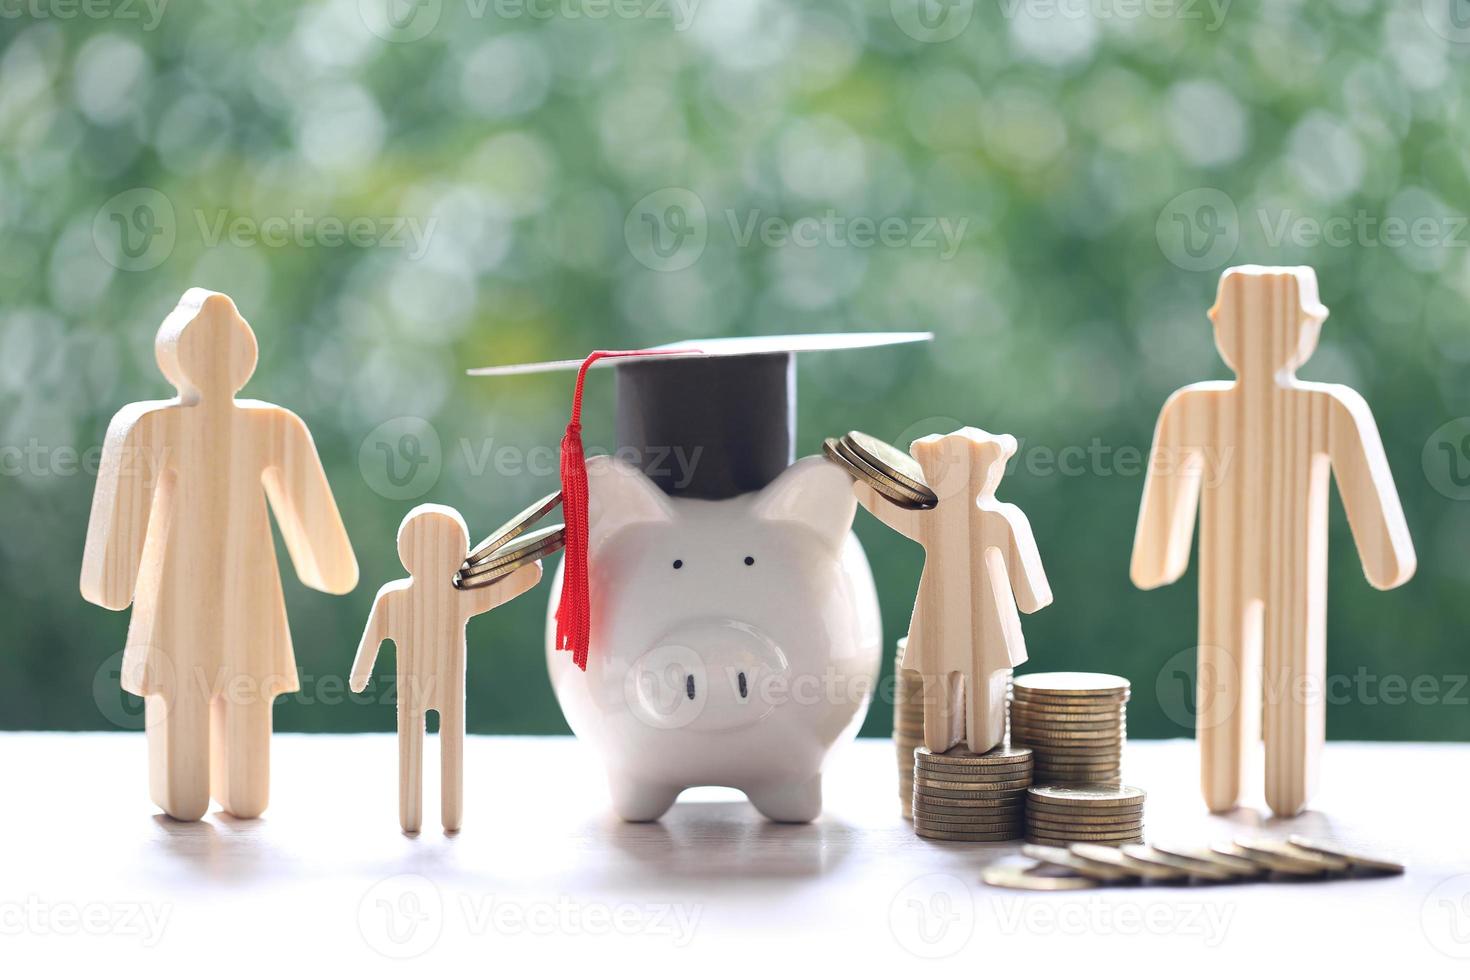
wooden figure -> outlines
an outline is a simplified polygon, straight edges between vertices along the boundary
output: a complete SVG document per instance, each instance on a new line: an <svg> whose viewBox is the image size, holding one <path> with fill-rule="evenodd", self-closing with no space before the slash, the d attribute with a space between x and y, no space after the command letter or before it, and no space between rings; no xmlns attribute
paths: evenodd
<svg viewBox="0 0 1470 980"><path fill-rule="evenodd" d="M398 711L400 824L405 833L418 833L422 821L422 757L427 711L438 711L441 764L441 818L445 832L456 832L461 825L465 720L466 624L470 617L487 612L533 587L541 578L541 562L529 563L490 585L462 590L454 586L454 577L467 557L470 541L465 523L456 509L430 504L413 508L401 523L397 538L398 554L410 577L385 584L378 592L352 667L351 690L361 692L368 684L380 645L389 638L395 642Z"/></svg>
<svg viewBox="0 0 1470 980"><path fill-rule="evenodd" d="M972 752L986 752L1004 739L1006 688L1010 670L1027 659L1018 610L1030 614L1050 604L1052 596L1027 518L1017 506L996 500L995 493L1018 443L1011 435L993 435L970 426L946 435L931 435L913 442L909 450L924 472L926 484L940 497L937 506L928 510L905 509L887 500L860 480L853 487L860 504L891 528L923 545L925 560L902 666L923 675L925 695L924 744L932 751L944 751L963 739Z"/></svg>
<svg viewBox="0 0 1470 980"><path fill-rule="evenodd" d="M1227 811L1239 803L1248 749L1260 738L1261 698L1265 694L1266 801L1277 815L1292 816L1306 807L1314 787L1325 729L1326 510L1330 469L1336 479L1367 578L1380 590L1399 586L1414 574L1415 554L1373 417L1364 399L1347 386L1302 382L1294 374L1315 348L1327 309L1321 305L1312 268L1243 266L1224 272L1212 310L1217 347L1237 380L1189 385L1170 396L1158 419L1132 554L1131 580L1145 590L1178 580L1187 566L1197 508L1200 524L1197 736L1200 745L1202 790L1211 811Z"/></svg>
<svg viewBox="0 0 1470 980"><path fill-rule="evenodd" d="M105 438L79 582L84 599L113 610L134 605L122 670L122 688L144 698L152 799L172 818L197 821L206 812L211 794L232 816L255 817L267 806L272 701L299 686L267 507L274 513L294 566L306 586L341 595L357 584L357 564L310 434L302 419L277 405L233 398L255 371L257 339L228 296L196 288L186 292L156 334L156 363L178 392L174 399L130 404L116 414Z"/></svg>

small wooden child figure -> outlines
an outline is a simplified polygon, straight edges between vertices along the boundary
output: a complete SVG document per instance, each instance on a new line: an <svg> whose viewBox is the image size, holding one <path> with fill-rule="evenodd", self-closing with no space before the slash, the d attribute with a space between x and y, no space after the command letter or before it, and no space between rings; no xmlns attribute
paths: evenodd
<svg viewBox="0 0 1470 980"><path fill-rule="evenodd" d="M1336 481L1368 580L1375 588L1390 589L1408 580L1415 569L1415 554L1372 413L1363 398L1347 386L1301 382L1294 372L1313 353L1327 310L1319 302L1315 272L1309 268L1244 266L1225 270L1211 311L1217 347L1237 380L1203 382L1175 391L1159 415L1132 553L1131 580L1148 590L1178 580L1187 566L1197 510L1199 517L1199 708L1196 720L1203 792L1209 809L1220 812L1238 805L1248 751L1259 739L1264 693L1265 799L1277 815L1295 816L1310 800L1325 730L1327 498L1330 474ZM1206 480L1205 457L1220 461Z"/></svg>
<svg viewBox="0 0 1470 980"><path fill-rule="evenodd" d="M452 508L429 504L416 507L404 518L397 535L398 555L411 577L388 583L379 590L355 658L350 683L353 692L362 692L369 681L380 645L389 638L395 642L400 772L400 822L405 833L417 833L422 823L422 757L427 711L438 710L441 763L441 820L446 833L457 831L461 825L466 655L465 629L468 618L488 611L525 592L541 579L540 561L526 566L487 586L463 590L454 586L454 576L467 556L470 543L467 527L460 514Z"/></svg>
<svg viewBox="0 0 1470 980"><path fill-rule="evenodd" d="M940 502L930 510L905 509L889 501L860 480L853 487L860 504L893 529L923 545L926 555L902 666L924 676L925 746L932 751L945 751L963 738L970 750L981 754L1001 743L1004 737L1006 686L1010 670L1027 659L1018 610L1030 614L1050 604L1052 597L1027 518L1017 506L997 501L994 494L1017 447L1015 438L967 427L946 435L930 435L912 443L910 450ZM959 719L960 704L969 702L964 719Z"/></svg>

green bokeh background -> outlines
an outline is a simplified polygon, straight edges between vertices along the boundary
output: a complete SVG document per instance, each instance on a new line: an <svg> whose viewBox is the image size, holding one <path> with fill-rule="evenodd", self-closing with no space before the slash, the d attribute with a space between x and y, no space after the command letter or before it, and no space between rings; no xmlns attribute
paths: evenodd
<svg viewBox="0 0 1470 980"><path fill-rule="evenodd" d="M336 598L302 588L280 555L303 690L279 703L278 730L390 730L394 719L388 685L347 697L343 682L376 587L401 575L393 535L406 509L425 500L455 505L479 534L557 483L547 464L569 410L570 378L468 379L465 368L721 334L887 329L932 329L933 345L801 359L800 452L852 427L900 442L963 423L1017 435L1024 445L1001 493L1029 513L1057 601L1025 622L1032 669L1093 668L1130 676L1134 737L1180 736L1195 628L1195 579L1143 594L1126 577L1145 456L1159 406L1174 387L1226 373L1204 318L1222 268L1244 262L1314 265L1331 315L1304 377L1353 384L1373 405L1420 555L1419 575L1392 594L1366 586L1337 500L1331 506L1329 670L1343 685L1328 714L1332 738L1470 738L1466 636L1470 634L1470 442L1453 421L1470 415L1469 247L1461 206L1467 199L1470 35L1432 3L973 2L683 3L392 1L401 29L390 26L383 2L208 2L75 8L46 0L0 17L0 620L0 729L139 728L138 706L115 686L128 617L84 604L76 585L94 477L84 462L121 404L171 394L152 362L153 332L189 285L229 292L259 334L261 363L245 394L294 408L311 426L363 569L356 592ZM469 726L477 732L565 732L541 653L547 584L470 625ZM860 512L857 523L882 596L887 676L921 568L921 553ZM436 481L412 499L394 499L377 448L385 421L422 418L438 440ZM703 230L704 251L669 271L647 247L644 219ZM817 244L740 233L765 218L826 222ZM609 376L590 383L587 442L607 444ZM864 244L861 221L898 220L896 241ZM122 252L118 219L133 232L156 230L138 259ZM322 221L356 221L366 237L335 245ZM1408 243L1384 234L1386 220L1419 221L1427 231ZM883 734L892 709L880 701L862 731ZM963 229L952 253L925 228ZM426 237L405 244L395 229L415 221Z"/></svg>

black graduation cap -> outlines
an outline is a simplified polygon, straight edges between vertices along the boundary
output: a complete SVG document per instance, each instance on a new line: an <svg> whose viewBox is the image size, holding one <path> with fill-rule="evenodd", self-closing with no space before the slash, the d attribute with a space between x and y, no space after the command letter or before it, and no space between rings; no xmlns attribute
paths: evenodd
<svg viewBox="0 0 1470 980"><path fill-rule="evenodd" d="M617 452L627 454L666 494L707 499L723 499L763 488L795 461L795 354L875 347L932 340L930 332L876 332L791 335L691 340L635 351L596 351L586 358L473 369L474 376L499 376L577 370L571 418L560 450L566 545L562 594L557 612L558 648L572 650L574 662L585 670L590 635L587 563L587 478L580 433L582 395L586 370L611 363L615 372L615 423Z"/></svg>
<svg viewBox="0 0 1470 980"><path fill-rule="evenodd" d="M594 367L612 364L614 375L615 446L668 495L721 500L763 488L795 460L796 354L897 345L932 340L928 332L877 332L792 335L688 340L595 360ZM584 360L565 360L473 369L474 376L503 376L580 369Z"/></svg>

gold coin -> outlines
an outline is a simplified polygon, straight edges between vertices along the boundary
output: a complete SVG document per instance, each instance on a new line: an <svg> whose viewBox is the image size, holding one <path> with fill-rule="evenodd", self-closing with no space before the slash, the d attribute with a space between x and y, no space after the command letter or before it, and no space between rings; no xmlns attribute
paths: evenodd
<svg viewBox="0 0 1470 980"><path fill-rule="evenodd" d="M1056 875L1038 874L1031 870L1012 867L991 867L982 872L982 879L986 885L1008 889L1038 891L1058 891L1087 889L1099 885L1096 879L1074 875Z"/></svg>
<svg viewBox="0 0 1470 980"><path fill-rule="evenodd" d="M1171 844L1153 844L1154 848L1166 854L1199 862L1212 864L1238 878L1257 878L1267 873L1265 868L1249 860L1222 853L1207 847Z"/></svg>
<svg viewBox="0 0 1470 980"><path fill-rule="evenodd" d="M1028 843L1022 846L1022 854L1043 864L1074 871L1087 877L1091 877L1101 881L1114 882L1133 880L1136 875L1113 866L1090 861L1074 854L1066 847Z"/></svg>
<svg viewBox="0 0 1470 980"><path fill-rule="evenodd" d="M1070 671L1027 673L1014 678L1014 689L1018 692L1033 692L1043 694L1071 694L1092 695L1126 693L1130 688L1130 682L1126 678L1116 675L1092 672Z"/></svg>
<svg viewBox="0 0 1470 980"><path fill-rule="evenodd" d="M922 467L910 455L882 441L859 431L848 431L839 444L853 455L887 477L900 484L908 491L922 498L933 501L930 506L938 503L937 495L926 483Z"/></svg>
<svg viewBox="0 0 1470 980"><path fill-rule="evenodd" d="M1121 850L1127 856L1183 871L1191 877L1214 882L1224 882L1237 880L1237 876L1214 863L1194 860L1169 853L1148 845L1123 845Z"/></svg>
<svg viewBox="0 0 1470 980"><path fill-rule="evenodd" d="M1029 843L1054 846L1071 846L1078 843L1084 843L1111 848L1119 848L1125 845L1143 843L1142 835L1134 835L1120 838L1079 841L1076 837L1062 836L1054 836L1034 831L1027 831L1023 839Z"/></svg>
<svg viewBox="0 0 1470 980"><path fill-rule="evenodd" d="M564 527L558 524L526 535L510 542L486 560L468 569L463 568L454 575L453 583L457 588L466 589L486 587L504 578L521 567L555 554L565 546Z"/></svg>
<svg viewBox="0 0 1470 980"><path fill-rule="evenodd" d="M1015 765L979 767L973 766L952 766L923 761L921 757L915 761L915 771L931 774L937 778L988 781L1019 778L1032 772L1033 766L1029 763Z"/></svg>
<svg viewBox="0 0 1470 980"><path fill-rule="evenodd" d="M1078 830L1040 826L1034 826L1028 823L1027 829L1028 836L1047 837L1074 842L1109 842L1130 843L1139 840L1142 835L1142 827L1138 827L1112 830Z"/></svg>
<svg viewBox="0 0 1470 980"><path fill-rule="evenodd" d="M978 784L973 780L938 779L932 778L920 772L915 773L915 784L934 789L957 791L975 791L980 790L995 792L1025 789L1031 785L1030 777Z"/></svg>
<svg viewBox="0 0 1470 980"><path fill-rule="evenodd" d="M1019 807L982 808L976 807L956 807L941 805L920 801L912 801L911 804L916 812L922 812L937 819L952 820L956 822L971 822L988 820L994 822L1018 822L1024 818L1024 810Z"/></svg>
<svg viewBox="0 0 1470 980"><path fill-rule="evenodd" d="M1043 701L1026 698L1017 698L1010 701L1008 710L1011 715L1035 715L1048 718L1088 718L1092 716L1113 716L1127 713L1127 699L1109 699L1105 700L1091 699L1082 700L1074 699L1050 701Z"/></svg>
<svg viewBox="0 0 1470 980"><path fill-rule="evenodd" d="M1024 788L1009 790L976 789L952 790L937 788L915 781L914 794L938 798L988 800L1010 802L1024 802Z"/></svg>
<svg viewBox="0 0 1470 980"><path fill-rule="evenodd" d="M1406 866L1401 863L1385 857L1365 854L1355 851L1351 851L1337 845L1325 843L1293 834L1289 839L1290 843L1300 848L1345 861L1354 868L1363 871L1387 874L1403 874Z"/></svg>
<svg viewBox="0 0 1470 980"><path fill-rule="evenodd" d="M1285 841L1257 838L1237 838L1234 843L1248 851L1253 859L1264 853L1301 864L1323 873L1340 873L1348 870L1349 862L1341 858L1298 847Z"/></svg>
<svg viewBox="0 0 1470 980"><path fill-rule="evenodd" d="M976 798L972 799L929 795L921 792L921 788L916 788L912 795L916 803L935 806L999 810L1004 809L1022 811L1025 807L1023 795L1019 792L986 798Z"/></svg>
<svg viewBox="0 0 1470 980"><path fill-rule="evenodd" d="M1080 842L1069 849L1078 856L1130 872L1151 881L1184 881L1188 876L1186 872L1160 864L1140 860L1123 853L1120 849Z"/></svg>
<svg viewBox="0 0 1470 980"><path fill-rule="evenodd" d="M974 753L961 746L955 746L942 753L932 752L926 749L919 753L920 759L948 765L962 765L978 767L996 766L1030 762L1032 755L1029 749L1003 746L992 749L984 753Z"/></svg>
<svg viewBox="0 0 1470 980"><path fill-rule="evenodd" d="M1004 820L988 821L943 820L915 809L913 815L914 826L927 830L934 830L943 832L970 833L1008 833L1019 837L1023 828L1021 822Z"/></svg>
<svg viewBox="0 0 1470 980"><path fill-rule="evenodd" d="M1137 831L1142 825L1142 819L1128 820L1098 820L1093 818L1057 819L1045 817L1030 810L1027 814L1027 825L1050 831L1072 831L1092 833L1119 833L1127 831Z"/></svg>
<svg viewBox="0 0 1470 980"><path fill-rule="evenodd" d="M918 836L928 839L959 842L983 843L990 843L1015 840L1021 837L1020 831L978 832L973 833L946 831L929 828L921 828L915 825L915 832Z"/></svg>
<svg viewBox="0 0 1470 980"><path fill-rule="evenodd" d="M469 555L464 564L467 567L486 560L496 551L515 538L523 533L561 504L563 496L562 490L558 489L532 504L512 518L479 543Z"/></svg>
<svg viewBox="0 0 1470 980"><path fill-rule="evenodd" d="M871 487L883 497L898 506L907 509L929 509L937 505L937 498L931 494L927 496L909 490L903 485L872 466L864 460L856 456L848 446L839 440L828 438L823 441L822 448L824 456L844 469L852 476Z"/></svg>
<svg viewBox="0 0 1470 980"><path fill-rule="evenodd" d="M1258 851L1246 848L1236 843L1213 845L1213 849L1225 855L1239 858L1250 861L1270 871L1296 877L1311 877L1323 875L1326 870L1309 862L1273 854L1268 851Z"/></svg>
<svg viewBox="0 0 1470 980"><path fill-rule="evenodd" d="M1115 718L1103 721L1080 723L1069 723L1012 717L1010 724L1013 733L1017 731L1045 734L1053 733L1071 735L1084 735L1100 733L1126 732L1126 725L1121 719Z"/></svg>
<svg viewBox="0 0 1470 980"><path fill-rule="evenodd" d="M1033 797L1028 797L1026 804L1028 809L1035 812L1065 816L1076 814L1115 817L1120 819L1129 815L1142 813L1144 808L1142 804L1096 806L1084 804L1056 804Z"/></svg>
<svg viewBox="0 0 1470 980"><path fill-rule="evenodd" d="M1060 786L1038 785L1028 789L1028 799L1043 803L1086 805L1092 807L1140 805L1144 802L1145 794L1143 790L1130 786L1092 785Z"/></svg>

